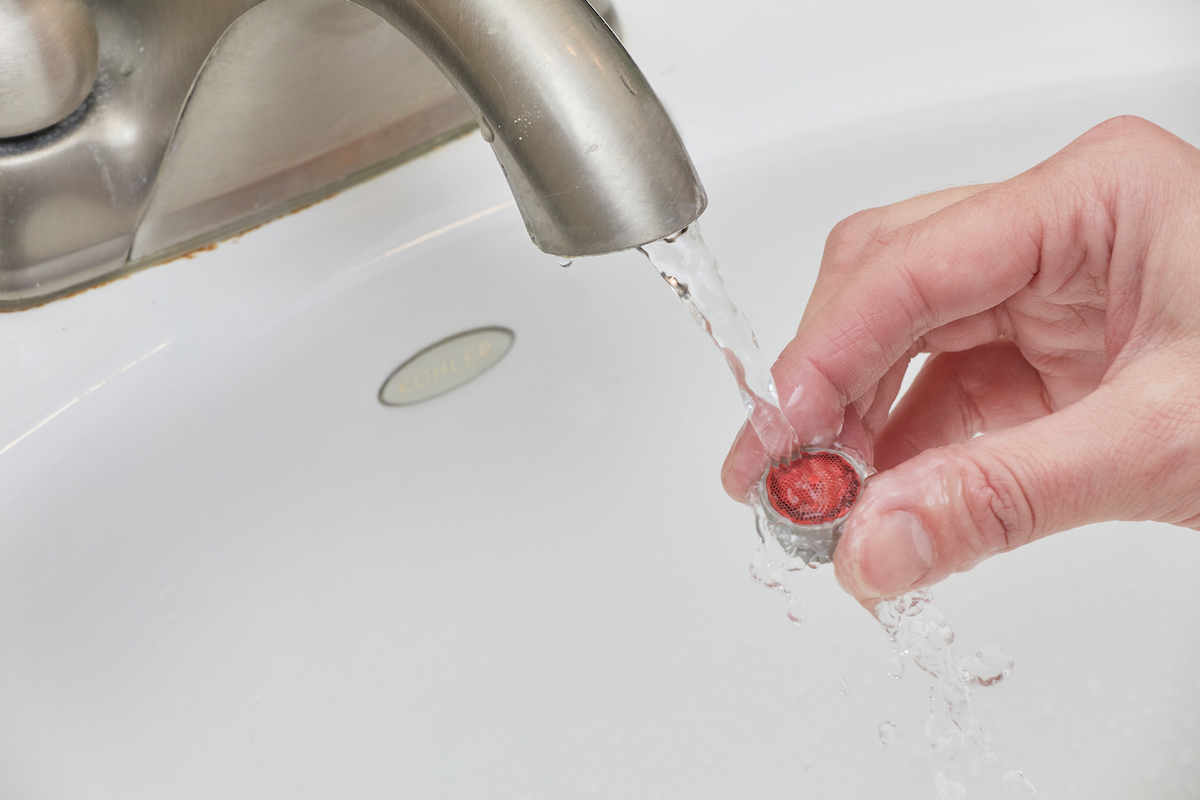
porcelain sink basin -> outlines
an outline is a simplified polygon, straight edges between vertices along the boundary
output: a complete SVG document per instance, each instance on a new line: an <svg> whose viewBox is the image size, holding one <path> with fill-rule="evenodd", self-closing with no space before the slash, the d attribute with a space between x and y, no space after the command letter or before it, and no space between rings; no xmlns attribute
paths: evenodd
<svg viewBox="0 0 1200 800"><path fill-rule="evenodd" d="M929 681L885 676L889 645L879 625L839 591L828 568L807 576L808 620L798 627L786 619L782 600L747 577L755 542L751 513L723 495L717 474L742 409L721 359L641 255L628 253L560 265L531 246L488 147L473 135L328 200L209 250L43 307L0 317L0 798L39 800L174 798L932 798L934 786L924 733ZM797 323L828 229L848 213L950 185L1000 179L1034 165L1098 121L1138 113L1200 144L1200 7L1190 0L1053 0L796 3L639 0L618 5L627 45L677 120L712 198L701 224L766 351L778 352ZM1061 534L946 581L935 594L965 654L996 643L1016 657L1009 680L977 694L980 717L1004 756L1050 798L1200 797L1200 542L1192 531L1122 522ZM462 388L415 406L386 407L376 395L395 367L432 343L486 325L516 333L507 358ZM961 766L972 797L1003 797L999 772L969 761ZM899 741L885 748L877 733L885 719L898 725Z"/></svg>

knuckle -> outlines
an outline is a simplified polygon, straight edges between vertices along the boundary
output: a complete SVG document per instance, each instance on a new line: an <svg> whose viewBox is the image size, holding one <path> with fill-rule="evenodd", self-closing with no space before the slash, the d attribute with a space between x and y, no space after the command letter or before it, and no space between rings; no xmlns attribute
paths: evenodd
<svg viewBox="0 0 1200 800"><path fill-rule="evenodd" d="M1094 127L1045 164L1053 166L1048 174L1054 179L1073 189L1080 209L1090 209L1093 215L1080 217L1079 222L1086 222L1099 210L1105 222L1101 229L1111 240L1113 236L1119 219L1127 230L1153 230L1166 218L1171 218L1181 206L1195 212L1195 183L1200 174L1200 151L1196 147L1157 125L1139 117L1123 116L1108 120Z"/></svg>
<svg viewBox="0 0 1200 800"><path fill-rule="evenodd" d="M1088 130L1062 151L1063 159L1059 162L1068 177L1072 176L1086 186L1093 186L1099 178L1099 185L1108 185L1119 179L1118 183L1138 185L1146 175L1157 173L1161 168L1176 166L1183 142L1163 128L1142 118L1128 115L1111 118ZM1083 179L1088 174L1094 175L1090 181Z"/></svg>
<svg viewBox="0 0 1200 800"><path fill-rule="evenodd" d="M1012 470L996 458L968 459L964 466L964 484L967 512L969 519L968 531L977 555L981 557L997 552L1008 551L1030 540L1033 526L1032 506L1023 487Z"/></svg>
<svg viewBox="0 0 1200 800"><path fill-rule="evenodd" d="M884 227L884 219L880 209L868 209L856 213L836 223L827 237L825 248L826 260L852 263L858 260L859 256L873 245L887 240L888 236Z"/></svg>
<svg viewBox="0 0 1200 800"><path fill-rule="evenodd" d="M1085 133L1081 140L1092 144L1121 145L1132 139L1160 140L1167 134L1163 129L1143 118L1133 115L1120 115L1101 122Z"/></svg>
<svg viewBox="0 0 1200 800"><path fill-rule="evenodd" d="M940 303L936 302L937 292L931 286L930 275L945 274L941 268L928 268L929 259L916 252L911 236L906 235L900 243L900 256L891 266L896 280L888 286L896 293L880 297L880 302L893 307L907 317L910 341L917 341L930 331L939 327L946 321ZM925 264L920 268L913 268L912 264Z"/></svg>

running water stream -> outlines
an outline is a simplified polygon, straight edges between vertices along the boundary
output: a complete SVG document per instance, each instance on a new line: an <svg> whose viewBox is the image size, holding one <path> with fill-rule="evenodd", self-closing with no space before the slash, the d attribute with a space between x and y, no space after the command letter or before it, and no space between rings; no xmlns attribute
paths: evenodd
<svg viewBox="0 0 1200 800"><path fill-rule="evenodd" d="M724 355L737 384L749 421L772 459L781 460L791 457L800 445L795 433L781 410L776 387L768 364L759 348L748 320L734 305L725 288L715 256L703 241L697 223L693 224L674 236L642 247L642 251L689 309L698 325L707 332Z"/></svg>
<svg viewBox="0 0 1200 800"><path fill-rule="evenodd" d="M987 765L1004 767L990 735L985 733L976 719L971 701L973 687L994 685L1008 675L1013 659L993 646L973 656L958 657L950 650L955 634L932 603L931 591L925 589L879 603L874 613L893 642L893 655L888 664L888 674L899 679L909 661L934 678L930 717L924 728L935 762L934 783L939 800L959 800L966 797L966 787L950 778L950 769L968 741L973 744ZM773 462L785 461L798 454L801 444L782 410L770 368L757 344L748 320L734 305L725 288L715 256L704 243L697 223L675 235L640 248L688 308L724 355L737 384L750 423ZM797 541L795 532L773 522L755 488L749 498L755 510L760 545L750 569L753 577L767 587L781 591L787 598L787 615L795 622L801 622L805 613L799 592L800 575L828 557ZM1006 793L1033 794L1036 789L1018 769L1008 769L1001 780ZM879 728L884 745L895 739L895 726L886 721Z"/></svg>

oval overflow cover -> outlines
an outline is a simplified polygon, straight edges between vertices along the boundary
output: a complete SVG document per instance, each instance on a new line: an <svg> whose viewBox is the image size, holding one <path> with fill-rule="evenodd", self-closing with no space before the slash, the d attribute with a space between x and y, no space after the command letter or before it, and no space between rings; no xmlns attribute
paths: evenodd
<svg viewBox="0 0 1200 800"><path fill-rule="evenodd" d="M407 360L390 375L381 388L379 398L382 403L393 406L409 405L433 398L457 388L483 373L503 358L511 348L515 335L511 330L499 327L488 327L463 332L434 343Z"/></svg>

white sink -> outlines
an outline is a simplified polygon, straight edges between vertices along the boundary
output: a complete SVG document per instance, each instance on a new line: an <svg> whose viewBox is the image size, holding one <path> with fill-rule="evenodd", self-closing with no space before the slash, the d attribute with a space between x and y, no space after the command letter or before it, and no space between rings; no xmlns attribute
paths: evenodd
<svg viewBox="0 0 1200 800"><path fill-rule="evenodd" d="M931 798L934 789L923 736L928 680L888 680L883 631L819 569L807 581L808 622L788 622L781 599L747 577L755 540L750 512L723 496L717 473L742 411L723 361L640 254L580 260L566 270L531 246L487 145L473 135L320 204L201 253L34 310L0 315L0 798L32 800L139 800L143 798ZM712 198L702 226L766 351L778 352L797 323L829 227L852 211L954 184L1000 179L1027 168L1108 116L1138 113L1200 144L1200 7L1192 0L1026 0L981 4L936 0L805 3L630 0L618 5L628 45L678 122ZM1200 542L1193 531L1121 522L1058 535L948 580L936 593L964 654L995 642L1016 656L1011 678L977 694L980 716L1007 761L1023 770L1046 798L1200 798ZM376 398L387 375L421 348L458 332L497 324L517 334L508 356L480 378L438 399L399 409ZM998 771L966 763L970 797L1002 797ZM899 725L899 742L885 748L876 733L884 719Z"/></svg>

